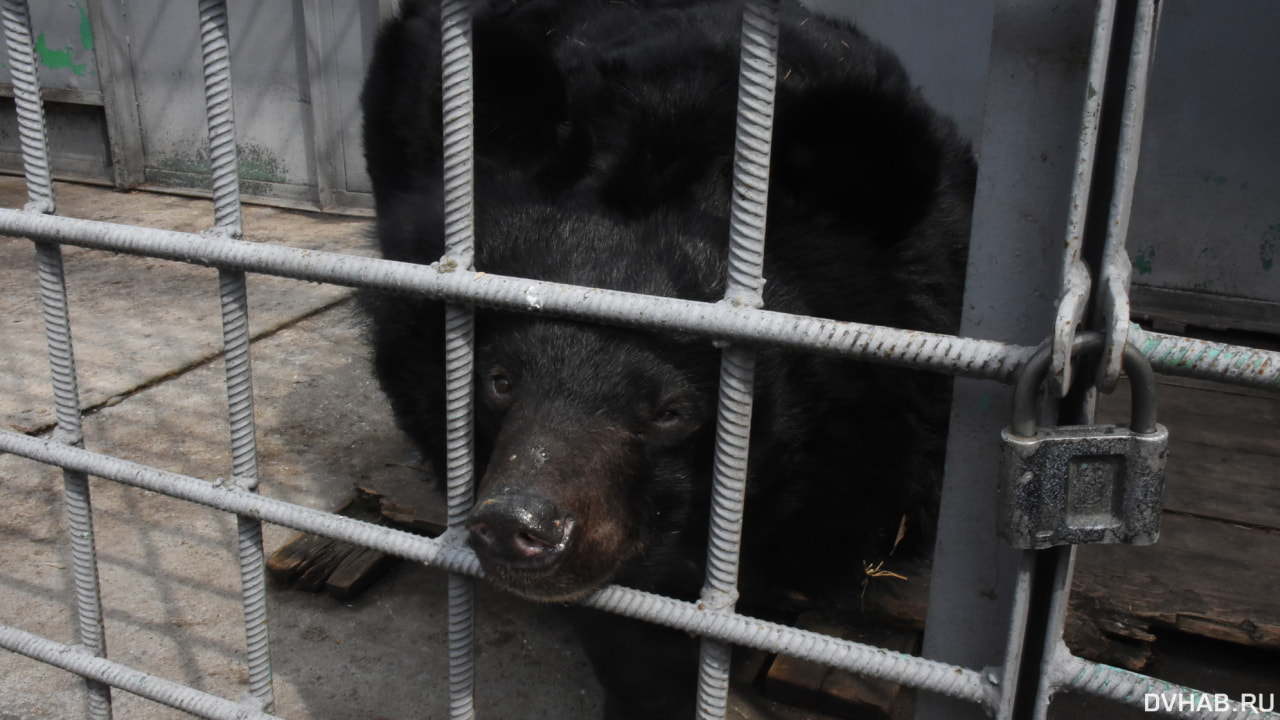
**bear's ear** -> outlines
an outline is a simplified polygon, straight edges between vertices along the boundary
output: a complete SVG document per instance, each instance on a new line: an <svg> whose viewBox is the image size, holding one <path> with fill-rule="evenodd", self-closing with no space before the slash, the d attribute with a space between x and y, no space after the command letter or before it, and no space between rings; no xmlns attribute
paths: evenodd
<svg viewBox="0 0 1280 720"><path fill-rule="evenodd" d="M859 88L843 87L835 88L810 88L779 103L775 128L770 199L785 204L806 216L831 218L844 225L888 242L916 224L931 206L939 178L943 150L929 116L907 95L888 95Z"/></svg>
<svg viewBox="0 0 1280 720"><path fill-rule="evenodd" d="M778 93L772 164L771 201L778 200L812 216L826 217L887 242L913 226L931 206L949 148L962 146L949 122L938 118L926 105L895 56L851 26L837 22L788 24L780 41Z"/></svg>
<svg viewBox="0 0 1280 720"><path fill-rule="evenodd" d="M435 0L406 0L401 6L400 17L382 27L362 93L365 153L376 197L438 182L442 156L442 57L439 2ZM555 62L545 28L555 16L540 17L520 5L512 5L521 12L497 12L479 6L473 24L475 108L474 123L477 155L503 164L521 166L542 160L555 153L566 117L566 93L562 75Z"/></svg>
<svg viewBox="0 0 1280 720"><path fill-rule="evenodd" d="M556 62L546 31L540 31L541 23L524 21L520 18L497 15L477 18L475 26L475 117L476 151L479 156L517 165L539 164L551 158L559 151L568 117L565 81Z"/></svg>

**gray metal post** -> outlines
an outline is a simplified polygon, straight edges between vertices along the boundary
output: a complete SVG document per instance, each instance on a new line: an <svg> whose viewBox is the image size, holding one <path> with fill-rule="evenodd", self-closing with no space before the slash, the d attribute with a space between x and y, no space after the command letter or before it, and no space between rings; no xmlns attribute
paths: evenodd
<svg viewBox="0 0 1280 720"><path fill-rule="evenodd" d="M995 9L986 108L965 302L960 334L1034 345L1050 333L1061 272L1061 229L1066 226L1085 71L1078 59L1089 52L1093 16L1089 7L1071 3L1050 14L1032 0L998 0ZM1029 589L1028 563L1020 563L1018 553L1000 544L995 533L995 493L1001 428L1008 423L1012 389L989 382L961 379L956 380L947 461L923 652L927 658L983 669L998 680L1008 646L1020 646L1021 625L1014 613L1019 588ZM944 720L985 717L980 709L925 693L920 699L917 720ZM1000 679L1006 690L1012 677Z"/></svg>
<svg viewBox="0 0 1280 720"><path fill-rule="evenodd" d="M1102 84L1091 74L1085 102L1090 107L1095 96L1122 99L1123 111L1108 148L1114 162L1097 168L1094 172L1110 174L1112 191L1108 204L1094 204L1086 197L1073 197L1073 207L1087 206L1089 212L1105 213L1105 230L1082 237L1083 250L1102 249L1092 255L1100 266L1092 268L1101 279L1093 295L1095 314L1091 321L1104 333L1104 348L1095 381L1100 389L1111 390L1119 376L1121 360L1128 346L1130 262L1125 247L1135 182L1147 80L1154 44L1157 15L1154 0L1140 0L1129 23L1104 22L1103 12L1115 14L1114 7L1099 6L1094 42L1095 58L1101 46L1110 46L1116 34L1129 41L1130 51L1127 64L1108 69ZM1031 646L1039 649L1038 678L1027 678L1027 686L1034 680L1033 706L1027 709L1035 720L1046 720L1053 695L1061 684L1055 667L1072 660L1063 640L1077 547L1067 546L1038 552L1038 572L1053 573L1045 608L1031 608L1042 636ZM1093 423L1097 388L1090 388L1089 392L1073 392L1069 400L1078 406L1062 408L1074 413L1076 422ZM1086 111L1084 125L1097 127L1097 120ZM1122 96L1111 93L1116 84L1125 88ZM1008 703L1010 714L1016 704Z"/></svg>

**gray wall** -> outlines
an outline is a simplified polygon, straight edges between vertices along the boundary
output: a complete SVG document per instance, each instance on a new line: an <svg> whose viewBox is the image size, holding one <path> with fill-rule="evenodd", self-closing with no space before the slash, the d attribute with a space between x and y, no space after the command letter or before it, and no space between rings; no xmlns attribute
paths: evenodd
<svg viewBox="0 0 1280 720"><path fill-rule="evenodd" d="M985 90L994 0L897 0L891 3L880 0L802 0L803 4L819 13L851 20L867 34L895 51L928 101L954 119L962 135L976 144L981 136Z"/></svg>

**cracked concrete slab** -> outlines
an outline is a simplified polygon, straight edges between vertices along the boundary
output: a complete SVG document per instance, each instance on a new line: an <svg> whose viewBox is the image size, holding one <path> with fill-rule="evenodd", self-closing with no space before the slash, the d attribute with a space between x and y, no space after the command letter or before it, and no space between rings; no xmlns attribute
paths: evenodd
<svg viewBox="0 0 1280 720"><path fill-rule="evenodd" d="M217 355L222 347L217 271L211 268L66 246L63 255L82 406L90 409L118 400L122 395ZM0 238L0 339L5 349L0 356L0 425L25 433L48 426L54 421L33 244L25 239ZM102 221L199 233L212 225L211 202L138 192L118 192L80 185L59 184L57 195L61 214ZM368 221L245 206L244 221L246 239L367 255L374 254L365 234ZM251 336L259 338L348 297L351 289L253 274L248 281ZM0 207L21 208L27 196L19 178L0 177Z"/></svg>

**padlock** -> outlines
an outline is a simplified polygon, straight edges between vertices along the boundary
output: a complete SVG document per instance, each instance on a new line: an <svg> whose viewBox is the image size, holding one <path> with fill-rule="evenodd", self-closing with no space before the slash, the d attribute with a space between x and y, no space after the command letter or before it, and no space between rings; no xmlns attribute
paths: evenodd
<svg viewBox="0 0 1280 720"><path fill-rule="evenodd" d="M1147 359L1131 345L1126 346L1123 366L1130 380L1132 407L1130 425L1084 425L1048 427L1036 426L1036 399L1051 358L1051 348L1046 345L1022 367L1015 390L1013 424L1002 432L1003 448L999 493L998 528L1001 539L1017 549L1038 549L1067 544L1105 543L1154 544L1159 533L1168 439L1167 429L1156 423L1155 376ZM1098 352L1103 342L1099 333L1082 333L1075 338L1072 356Z"/></svg>

